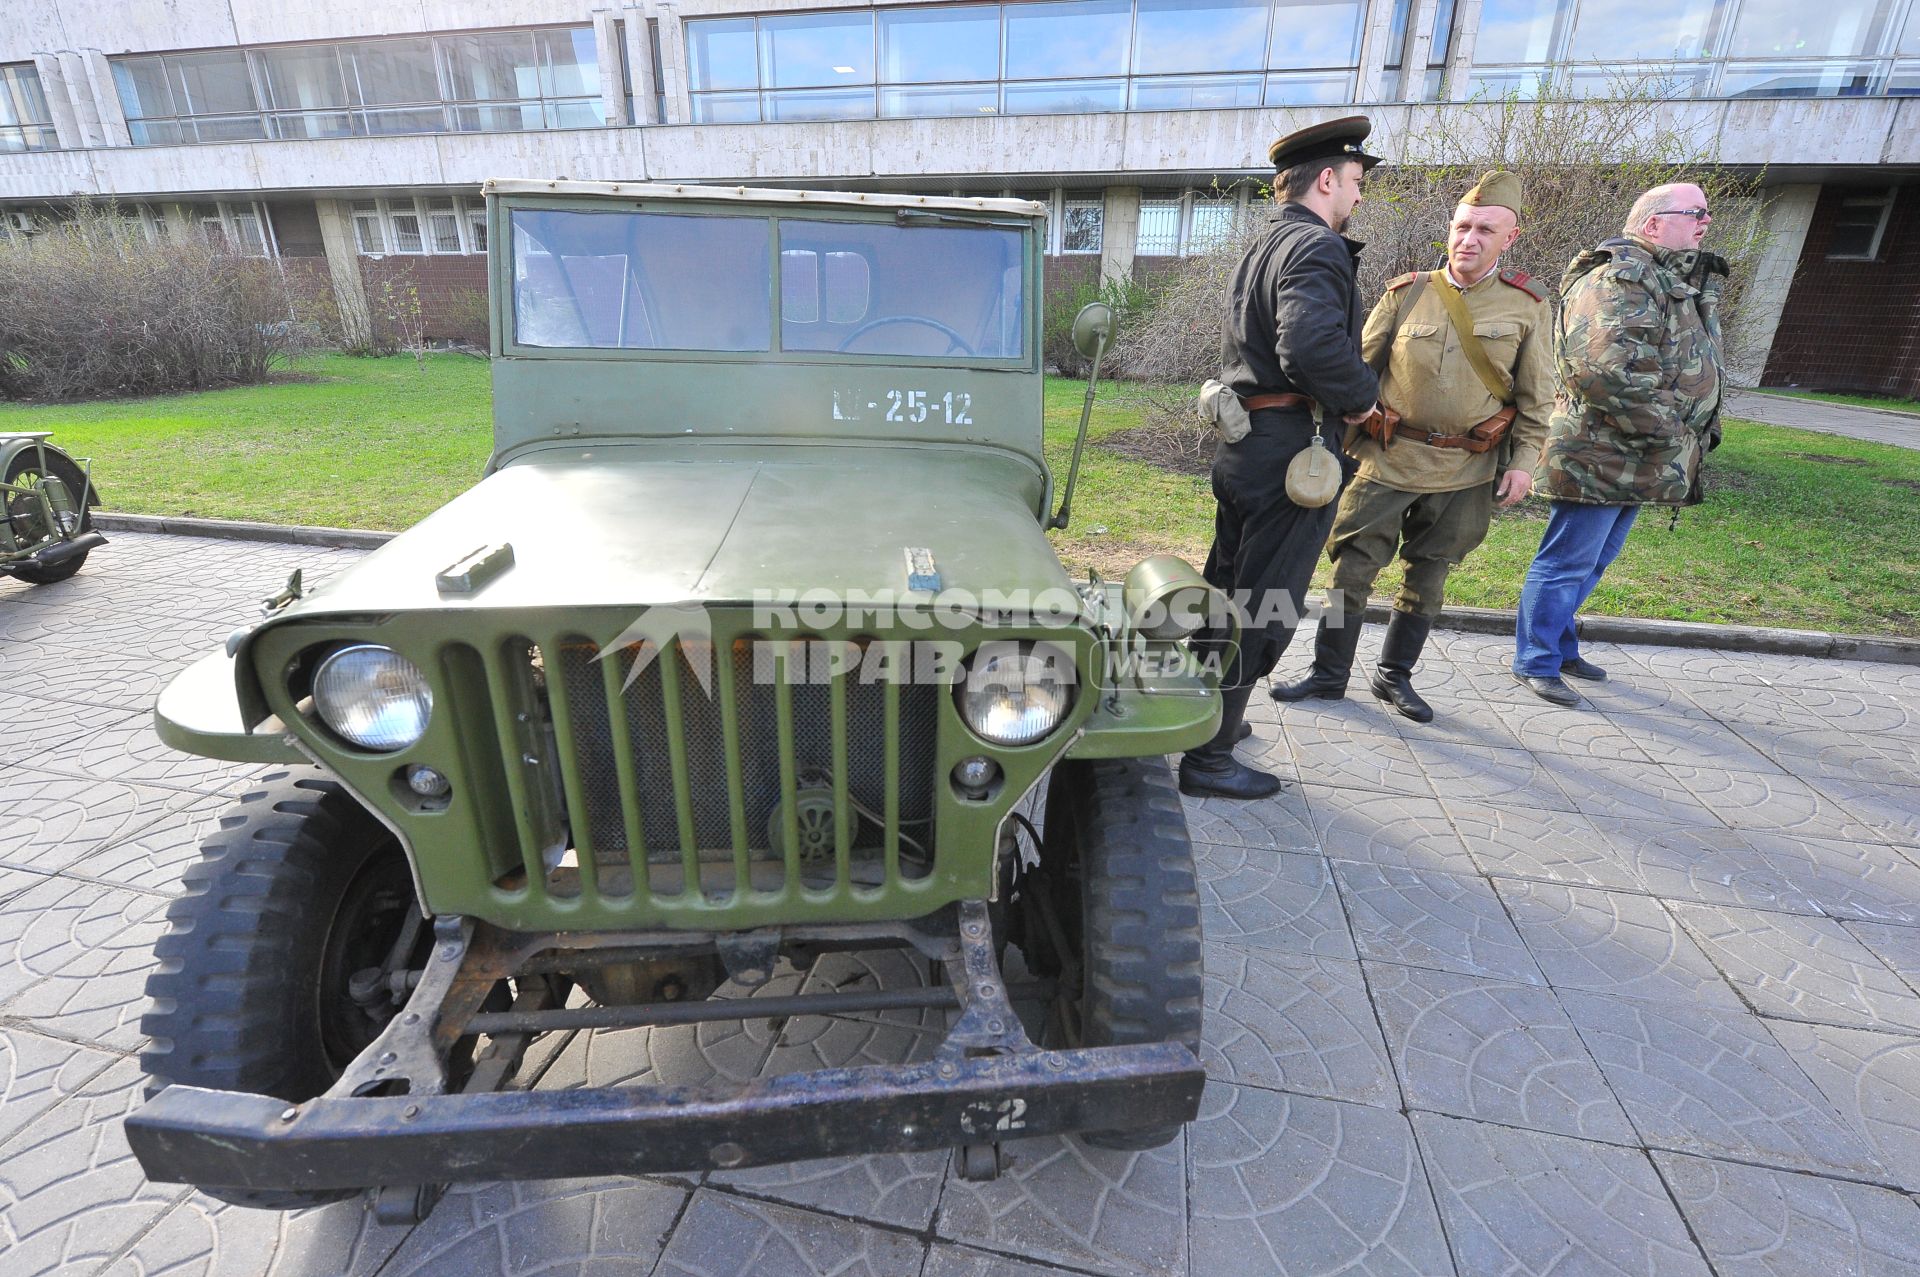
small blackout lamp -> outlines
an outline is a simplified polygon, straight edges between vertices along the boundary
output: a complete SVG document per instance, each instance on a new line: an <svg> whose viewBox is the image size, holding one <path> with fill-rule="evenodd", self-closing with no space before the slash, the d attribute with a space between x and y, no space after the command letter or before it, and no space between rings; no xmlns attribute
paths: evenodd
<svg viewBox="0 0 1920 1277"><path fill-rule="evenodd" d="M1186 639L1207 626L1210 619L1224 617L1227 601L1190 565L1175 555L1158 554L1141 561L1125 575L1122 600L1131 630L1152 640L1171 641Z"/></svg>

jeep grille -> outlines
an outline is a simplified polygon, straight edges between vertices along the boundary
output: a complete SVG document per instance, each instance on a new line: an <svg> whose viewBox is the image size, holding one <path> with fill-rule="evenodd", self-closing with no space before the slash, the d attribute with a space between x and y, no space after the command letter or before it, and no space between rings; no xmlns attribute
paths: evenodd
<svg viewBox="0 0 1920 1277"><path fill-rule="evenodd" d="M716 901L798 885L816 893L886 888L931 874L937 686L863 680L857 676L872 641L778 640L750 634L717 645L635 643L610 653L580 636L525 648L524 677L506 679L518 729L510 738L523 753L505 760L510 780L518 767L533 828L521 830L528 888L553 896L676 898L692 890ZM696 671L711 668L710 690Z"/></svg>

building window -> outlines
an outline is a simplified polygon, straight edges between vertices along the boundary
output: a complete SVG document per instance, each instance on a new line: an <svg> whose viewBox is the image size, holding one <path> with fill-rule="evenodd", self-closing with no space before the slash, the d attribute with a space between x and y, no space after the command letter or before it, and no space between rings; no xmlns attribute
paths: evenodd
<svg viewBox="0 0 1920 1277"><path fill-rule="evenodd" d="M258 203L215 202L187 206L188 220L214 248L236 255L254 257L276 257L278 252L264 208Z"/></svg>
<svg viewBox="0 0 1920 1277"><path fill-rule="evenodd" d="M358 253L369 256L398 255L454 255L487 253L485 202L475 197L402 197L356 200L351 209Z"/></svg>
<svg viewBox="0 0 1920 1277"><path fill-rule="evenodd" d="M153 145L264 139L303 139L460 131L518 131L599 126L604 120L592 27L571 27L229 50L209 53L148 55L113 59L112 70L134 143Z"/></svg>
<svg viewBox="0 0 1920 1277"><path fill-rule="evenodd" d="M1894 188L1861 189L1844 197L1830 233L1827 257L1834 260L1877 260L1894 202Z"/></svg>
<svg viewBox="0 0 1920 1277"><path fill-rule="evenodd" d="M1350 100L1365 0L1037 0L1023 3L923 6L687 20L693 120L708 123L778 120L1237 108Z"/></svg>
<svg viewBox="0 0 1920 1277"><path fill-rule="evenodd" d="M1061 219L1060 252L1068 254L1097 254L1102 251L1103 241L1104 198L1100 193L1070 193L1064 199Z"/></svg>
<svg viewBox="0 0 1920 1277"><path fill-rule="evenodd" d="M36 68L31 63L0 65L0 153L57 149L58 145L47 100Z"/></svg>
<svg viewBox="0 0 1920 1277"><path fill-rule="evenodd" d="M1189 256L1204 253L1228 240L1245 208L1244 198L1238 187L1224 192L1216 189L1143 192L1136 252L1138 256Z"/></svg>

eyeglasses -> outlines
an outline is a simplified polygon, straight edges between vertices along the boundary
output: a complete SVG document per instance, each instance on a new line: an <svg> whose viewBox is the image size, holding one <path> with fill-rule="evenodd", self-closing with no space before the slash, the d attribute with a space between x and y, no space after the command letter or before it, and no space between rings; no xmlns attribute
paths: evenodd
<svg viewBox="0 0 1920 1277"><path fill-rule="evenodd" d="M1703 206L1687 209L1664 210L1653 215L1660 216L1681 216L1691 218L1697 221L1704 220L1710 217L1710 211Z"/></svg>

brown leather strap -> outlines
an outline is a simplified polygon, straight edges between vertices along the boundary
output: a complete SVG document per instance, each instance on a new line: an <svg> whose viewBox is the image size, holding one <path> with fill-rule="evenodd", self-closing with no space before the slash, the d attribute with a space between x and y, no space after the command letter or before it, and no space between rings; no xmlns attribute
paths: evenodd
<svg viewBox="0 0 1920 1277"><path fill-rule="evenodd" d="M1296 393L1265 393L1241 397L1242 402L1247 411L1252 412L1267 409L1302 407L1311 407L1313 402L1309 396Z"/></svg>
<svg viewBox="0 0 1920 1277"><path fill-rule="evenodd" d="M1503 440L1516 414L1515 407L1508 406L1484 421L1477 424L1466 434L1447 435L1424 431L1403 421L1395 424L1395 433L1401 437L1415 440L1435 447L1460 449L1477 454L1489 451Z"/></svg>

